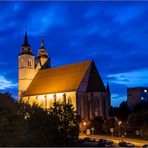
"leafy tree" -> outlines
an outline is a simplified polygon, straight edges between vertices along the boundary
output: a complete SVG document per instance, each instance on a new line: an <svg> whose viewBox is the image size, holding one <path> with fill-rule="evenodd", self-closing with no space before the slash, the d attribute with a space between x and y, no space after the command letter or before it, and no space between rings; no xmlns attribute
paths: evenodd
<svg viewBox="0 0 148 148"><path fill-rule="evenodd" d="M91 121L91 125L89 126L94 127L94 130L95 134L102 134L103 132L103 125L104 121L103 121L102 117L95 117L94 120Z"/></svg>
<svg viewBox="0 0 148 148"><path fill-rule="evenodd" d="M56 124L56 129L58 129L57 135L55 135L55 141L57 146L63 145L64 146L69 146L73 145L76 140L78 139L79 133L79 125L80 121L76 111L74 109L72 105L71 104L67 104L61 103L63 104L55 103L53 107L49 110L49 114L52 121L54 121L55 126Z"/></svg>
<svg viewBox="0 0 148 148"><path fill-rule="evenodd" d="M119 120L126 121L128 117L128 116L130 113L130 111L127 105L127 102L124 101L120 104L119 109Z"/></svg>
<svg viewBox="0 0 148 148"><path fill-rule="evenodd" d="M136 129L137 130L140 132L140 136L146 138L148 138L148 129L147 131L148 127L148 103L144 102L146 103L140 103L134 107L133 111L131 113L128 117L128 120L127 120L129 124L129 129L131 132L131 133L135 134Z"/></svg>
<svg viewBox="0 0 148 148"><path fill-rule="evenodd" d="M113 118L110 118L104 122L103 129L106 134L110 134L110 128L114 128L115 131L117 124L117 123L115 119L116 118L111 117Z"/></svg>
<svg viewBox="0 0 148 148"><path fill-rule="evenodd" d="M117 117L118 119L119 120L126 121L128 117L129 113L130 115L130 110L127 105L127 102L123 101L120 105L119 107L111 107L110 110L110 116Z"/></svg>
<svg viewBox="0 0 148 148"><path fill-rule="evenodd" d="M142 124L140 128L141 137L146 138L144 139L148 139L148 111L144 113L143 116L143 120Z"/></svg>
<svg viewBox="0 0 148 148"><path fill-rule="evenodd" d="M24 141L25 134L24 130L23 119L18 117L17 112L17 103L11 96L11 94L7 93L3 93L5 94L0 94L0 146L4 147L5 146L21 146Z"/></svg>
<svg viewBox="0 0 148 148"><path fill-rule="evenodd" d="M23 103L19 104L15 101L14 100L9 93L4 93L6 94L0 94L0 146L55 146L70 146L74 144L75 140L77 140L79 135L79 119L77 115L77 113L72 106L73 105L67 104L61 104L57 103L51 108L47 110L45 110L39 106L35 104L31 106L29 104L25 104Z"/></svg>
<svg viewBox="0 0 148 148"><path fill-rule="evenodd" d="M29 135L30 139L27 146L70 146L74 144L75 140L79 139L78 138L79 132L79 123L77 114L72 105L68 104L63 104L55 103L53 107L47 110L45 110L35 104L31 106L28 104L21 104L20 107L20 113L24 118L25 119L28 126Z"/></svg>

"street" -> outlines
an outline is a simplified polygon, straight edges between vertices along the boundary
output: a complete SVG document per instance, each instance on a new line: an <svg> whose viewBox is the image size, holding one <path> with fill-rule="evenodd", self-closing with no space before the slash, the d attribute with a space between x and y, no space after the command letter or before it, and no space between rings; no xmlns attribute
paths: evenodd
<svg viewBox="0 0 148 148"><path fill-rule="evenodd" d="M115 144L115 146L118 146L118 143L121 142L122 138L108 136L98 135L92 135L80 134L80 136L78 137L83 138L88 137L93 138L97 140L101 139L105 139L112 140ZM122 139L126 142L128 142L132 143L136 146L140 146L141 148L144 144L148 144L148 141L134 139L126 138Z"/></svg>

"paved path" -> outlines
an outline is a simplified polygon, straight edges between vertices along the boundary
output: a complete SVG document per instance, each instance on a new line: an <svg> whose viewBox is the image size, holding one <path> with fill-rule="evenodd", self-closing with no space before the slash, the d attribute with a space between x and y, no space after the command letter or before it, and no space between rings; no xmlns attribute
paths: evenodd
<svg viewBox="0 0 148 148"><path fill-rule="evenodd" d="M122 138L108 136L98 135L92 135L80 134L79 138L80 137L81 138L88 137L95 138L97 140L102 139L100 138L104 139L108 139L114 141L114 142L116 145L117 147L117 145L121 140ZM124 138L124 141L132 143L136 146L143 146L144 144L148 144L148 141L134 139L126 138Z"/></svg>

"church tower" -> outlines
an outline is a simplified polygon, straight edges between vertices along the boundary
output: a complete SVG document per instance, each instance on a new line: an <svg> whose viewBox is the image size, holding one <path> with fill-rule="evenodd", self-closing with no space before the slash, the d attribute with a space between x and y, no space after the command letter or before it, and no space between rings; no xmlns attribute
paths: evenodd
<svg viewBox="0 0 148 148"><path fill-rule="evenodd" d="M51 67L50 58L48 58L48 53L44 46L44 39L42 34L41 41L41 46L38 51L38 56L36 60L36 70L50 68Z"/></svg>
<svg viewBox="0 0 148 148"><path fill-rule="evenodd" d="M24 43L21 47L21 50L19 55L18 56L18 79L19 77L18 82L18 100L20 101L23 95L23 92L26 90L33 79L35 75L35 58L33 54L32 53L32 49L30 45L29 46L28 41L27 32L25 32Z"/></svg>

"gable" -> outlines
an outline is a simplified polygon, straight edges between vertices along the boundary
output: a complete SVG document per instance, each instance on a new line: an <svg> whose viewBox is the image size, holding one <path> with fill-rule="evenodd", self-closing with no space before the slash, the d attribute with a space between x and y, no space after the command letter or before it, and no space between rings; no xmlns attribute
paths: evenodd
<svg viewBox="0 0 148 148"><path fill-rule="evenodd" d="M81 83L78 90L80 92L94 92L98 91L96 92L101 91L99 92L105 91L105 87L102 80L96 67L94 62L92 60L92 62L89 67L82 81L81 82Z"/></svg>
<svg viewBox="0 0 148 148"><path fill-rule="evenodd" d="M91 65L89 79L88 78L87 92L96 91L105 91L105 87L103 83L102 78L101 78L99 73L94 62L92 62Z"/></svg>

